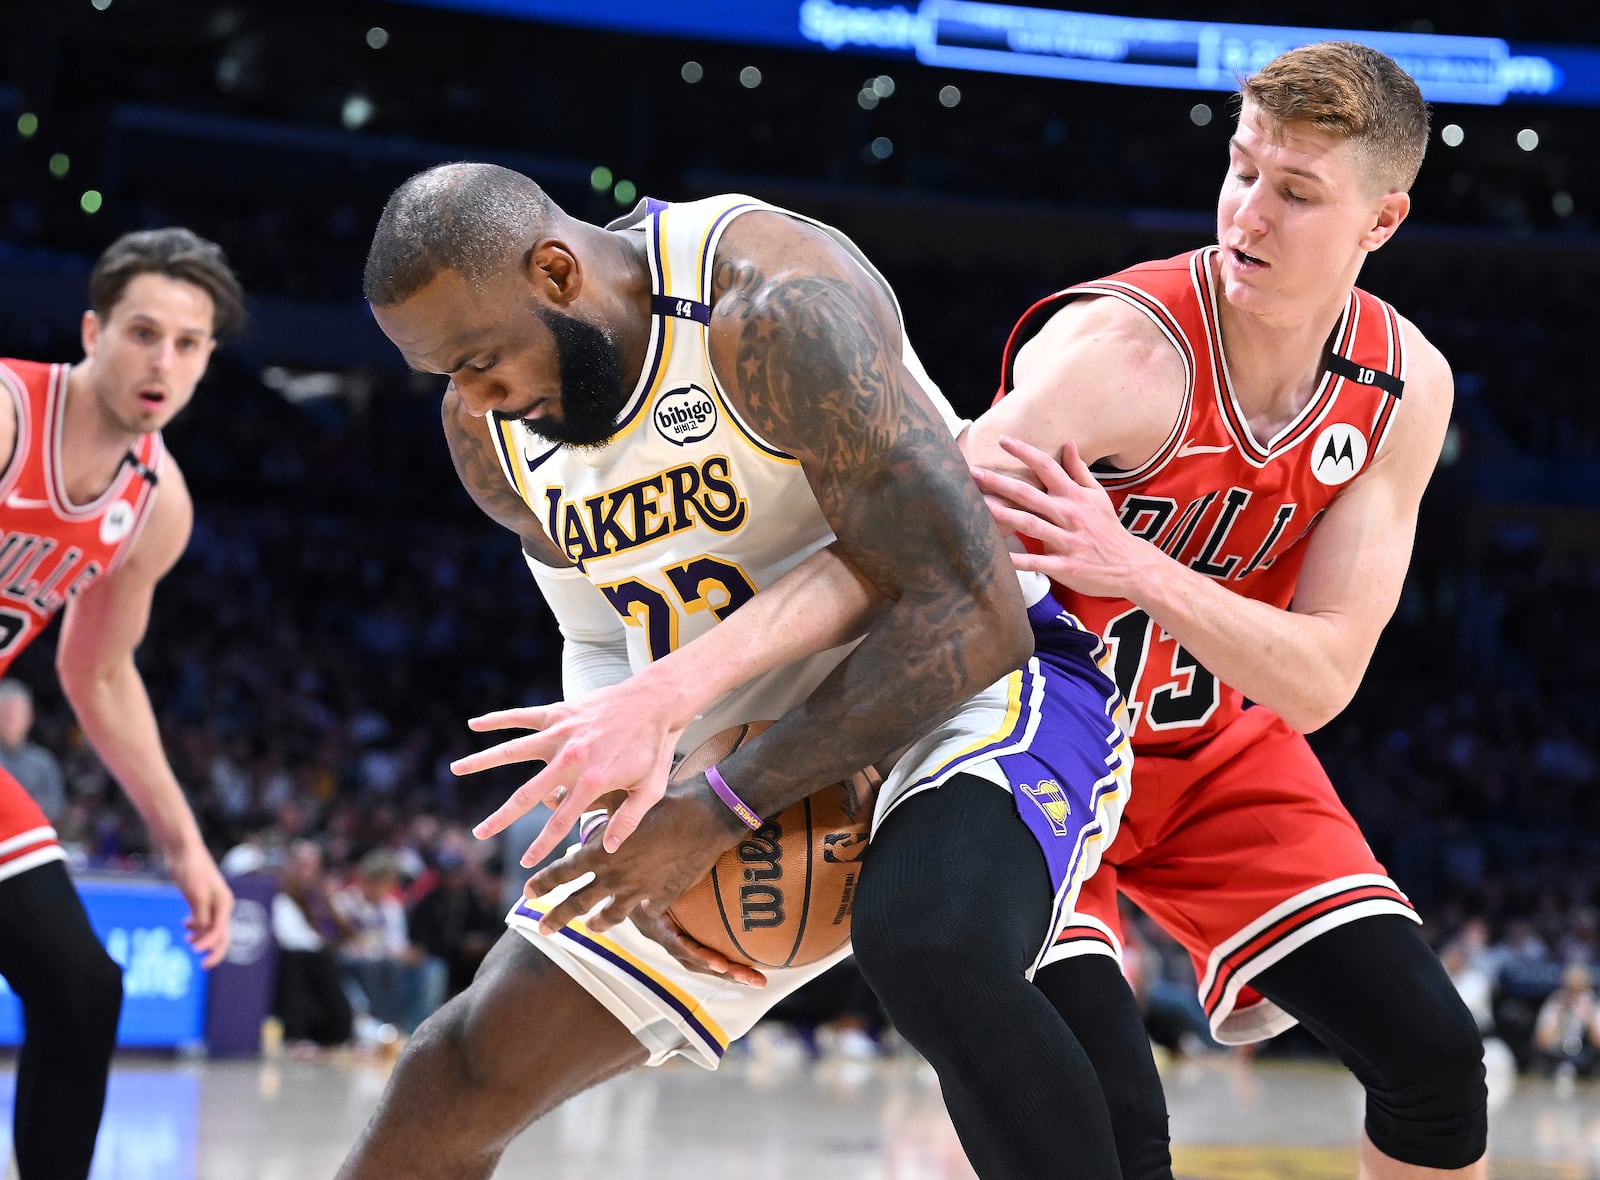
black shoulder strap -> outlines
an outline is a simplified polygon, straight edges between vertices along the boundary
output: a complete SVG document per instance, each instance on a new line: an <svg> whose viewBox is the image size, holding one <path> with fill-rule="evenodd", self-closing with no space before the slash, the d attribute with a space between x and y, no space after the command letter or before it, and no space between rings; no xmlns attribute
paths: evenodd
<svg viewBox="0 0 1600 1180"><path fill-rule="evenodd" d="M1336 375L1353 382L1378 388L1397 399L1401 399L1404 383L1403 379L1384 370L1364 367L1337 353L1330 352L1327 361L1327 368Z"/></svg>

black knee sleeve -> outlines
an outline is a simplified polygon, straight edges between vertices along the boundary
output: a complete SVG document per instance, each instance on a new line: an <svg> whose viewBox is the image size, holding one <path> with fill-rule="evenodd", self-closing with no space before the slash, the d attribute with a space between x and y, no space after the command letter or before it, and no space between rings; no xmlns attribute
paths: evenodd
<svg viewBox="0 0 1600 1180"><path fill-rule="evenodd" d="M1116 961L1107 955L1091 954L1062 959L1039 970L1034 981L1075 1034L1091 1061L1104 1092L1113 1127L1123 1180L1172 1180L1168 1111L1162 1086L1138 1004Z"/></svg>
<svg viewBox="0 0 1600 1180"><path fill-rule="evenodd" d="M98 941L61 862L50 862L0 883L0 969L21 1001L24 1014L24 1041L18 1060L14 1119L15 1152L21 1176L75 1180L88 1174L100 1121L122 999L122 972Z"/></svg>
<svg viewBox="0 0 1600 1180"><path fill-rule="evenodd" d="M1081 1180L1119 1180L1113 1132L1094 1070L1070 1029L1026 975L1048 934L1052 900L1045 859L1008 794L982 779L958 775L942 786L906 800L882 823L864 860L852 921L856 960L898 1029L936 1069L947 1109L974 1170L984 1180L1032 1180L1070 1172Z"/></svg>
<svg viewBox="0 0 1600 1180"><path fill-rule="evenodd" d="M1380 915L1351 923L1318 937L1257 976L1252 983L1327 1045L1355 1074L1367 1091L1366 1132L1377 1149L1404 1164L1440 1169L1459 1169L1478 1161L1487 1149L1487 1098L1481 1033L1445 971L1412 922L1398 915Z"/></svg>
<svg viewBox="0 0 1600 1180"><path fill-rule="evenodd" d="M108 1058L122 1002L122 970L109 956L92 928L62 863L54 861L0 883L0 969L25 1007L29 1036L46 1027L88 1050L99 1044Z"/></svg>
<svg viewBox="0 0 1600 1180"><path fill-rule="evenodd" d="M987 782L961 777L900 805L876 837L864 864L851 920L856 962L904 1035L916 1045L919 1028L926 1022L938 1033L940 1023L984 1003L995 988L1018 980L1042 945L1050 912L1050 890L1043 860L1008 796Z"/></svg>
<svg viewBox="0 0 1600 1180"><path fill-rule="evenodd" d="M1381 1152L1406 1164L1439 1169L1461 1169L1480 1159L1487 1149L1487 1094L1481 1033L1441 967L1444 990L1430 989L1406 1024L1409 1031L1370 1079L1363 1078L1368 1096L1365 1125L1368 1136Z"/></svg>

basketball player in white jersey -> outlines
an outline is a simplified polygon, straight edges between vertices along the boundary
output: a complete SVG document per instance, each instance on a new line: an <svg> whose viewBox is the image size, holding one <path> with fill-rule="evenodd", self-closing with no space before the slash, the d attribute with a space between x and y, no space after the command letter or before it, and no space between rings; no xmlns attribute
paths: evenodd
<svg viewBox="0 0 1600 1180"><path fill-rule="evenodd" d="M1036 579L1027 610L1004 546L954 444L955 418L910 351L887 283L840 233L737 195L675 205L649 202L607 230L569 218L527 177L488 165L447 165L412 178L391 197L374 236L364 287L379 324L414 369L449 375L442 416L460 478L483 510L520 536L532 570L564 633L564 688L571 697L617 682L706 632L817 549L836 543L885 602L858 641L785 666L712 704L679 738L680 751L740 721L778 719L710 772L673 785L614 856L660 875L651 899L600 896L583 883L520 902L472 986L422 1026L401 1057L380 1108L340 1173L347 1177L487 1176L512 1135L569 1096L620 1071L680 1054L708 1067L777 1000L842 957L768 974L765 988L688 968L638 927L663 930L662 910L745 833L747 824L902 749L880 793L876 839L855 900L858 953L875 955L875 970L917 982L891 1017L933 1059L964 1146L985 1178L1035 1178L1064 1150L1085 1178L1117 1177L1109 1118L1087 1058L1028 977L1115 826L1129 770L1117 691L1095 662L1102 645L1061 613ZM1050 811L1013 785L1061 791ZM1046 1120L1056 1129L1048 1146L1026 1132ZM1008 899L997 916L986 889ZM1040 652L1029 656L1030 617Z"/></svg>
<svg viewBox="0 0 1600 1180"><path fill-rule="evenodd" d="M90 275L90 307L82 319L83 362L74 365L0 359L0 647L0 672L62 612L56 664L61 686L85 735L149 827L155 846L190 906L189 941L210 968L226 955L233 901L166 757L134 654L146 630L155 585L182 555L192 527L193 507L181 473L163 448L160 431L191 399L218 339L242 314L241 291L219 248L183 228L127 233L102 253ZM20 783L0 770L0 970L23 1004L24 1036L17 1067L13 1146L22 1180L75 1180L90 1172L122 999L122 971L101 946L68 875L58 835Z"/></svg>

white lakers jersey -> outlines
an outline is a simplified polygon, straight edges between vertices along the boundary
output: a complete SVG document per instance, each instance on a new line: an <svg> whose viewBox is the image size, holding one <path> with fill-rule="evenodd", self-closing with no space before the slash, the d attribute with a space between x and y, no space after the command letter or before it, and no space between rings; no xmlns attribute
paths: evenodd
<svg viewBox="0 0 1600 1180"><path fill-rule="evenodd" d="M510 483L542 522L554 544L599 589L626 624L630 662L636 670L700 635L834 537L797 460L762 438L741 420L712 372L707 343L714 260L720 236L735 217L755 209L778 212L815 225L835 239L894 300L885 280L848 239L832 228L744 196L730 195L674 205L648 199L609 229L644 235L652 277L653 312L646 363L621 416L618 434L602 448L558 447L528 432L519 422L494 422L490 428ZM843 646L777 670L724 697L685 733L679 746L686 750L735 723L779 717L805 699L850 649ZM902 360L955 433L961 422L921 368L902 332Z"/></svg>

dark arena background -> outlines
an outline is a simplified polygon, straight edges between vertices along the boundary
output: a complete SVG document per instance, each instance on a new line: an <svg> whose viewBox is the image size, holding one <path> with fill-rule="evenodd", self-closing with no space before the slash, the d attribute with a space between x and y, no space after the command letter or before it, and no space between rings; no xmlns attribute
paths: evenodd
<svg viewBox="0 0 1600 1180"><path fill-rule="evenodd" d="M225 247L249 294L247 330L219 350L192 406L165 432L197 504L193 542L160 591L140 660L171 759L240 898L230 962L207 976L182 944L182 903L148 852L144 828L87 746L55 684L50 633L11 668L35 693L34 739L61 761L66 797L54 820L97 928L126 972L122 1037L94 1177L218 1180L331 1175L375 1104L409 1019L361 1009L343 1045L285 1044L272 1011L273 893L297 840L321 850L320 888L346 888L368 871L411 912L410 982L431 998L464 985L521 885L517 844L474 841L468 831L522 780L510 771L457 780L447 763L480 745L467 716L559 696L560 640L509 537L477 513L455 479L439 428L440 379L409 373L361 300L361 264L384 197L409 174L444 160L493 160L533 175L570 214L602 224L647 195L675 200L742 191L840 226L890 277L925 366L964 415L980 414L996 392L1000 349L1018 313L1051 290L1213 241L1237 72L1333 28L1413 61L1433 104L1433 132L1406 226L1363 270L1361 285L1400 307L1447 356L1456 375L1455 419L1427 493L1405 593L1353 705L1311 740L1376 853L1415 905L1486 1035L1494 1176L1600 1177L1600 1084L1535 1046L1537 1013L1566 980L1600 978L1600 404L1589 369L1600 330L1600 7L1522 2L1163 5L1086 0L1100 21L984 3L799 0L464 0L435 4L358 0L8 0L0 67L0 356L75 361L89 264L123 230L182 223ZM613 1082L539 1122L508 1151L501 1176L902 1180L970 1176L932 1078L847 968L787 1002L711 1075L677 1064ZM1360 1089L1308 1036L1292 1031L1248 1054L1211 1045L1180 950L1131 911L1129 964L1168 1087L1177 1174L1197 1180L1355 1176ZM2 994L0 1044L18 1041L16 1002ZM0 1057L0 1109L10 1110L15 1057Z"/></svg>

